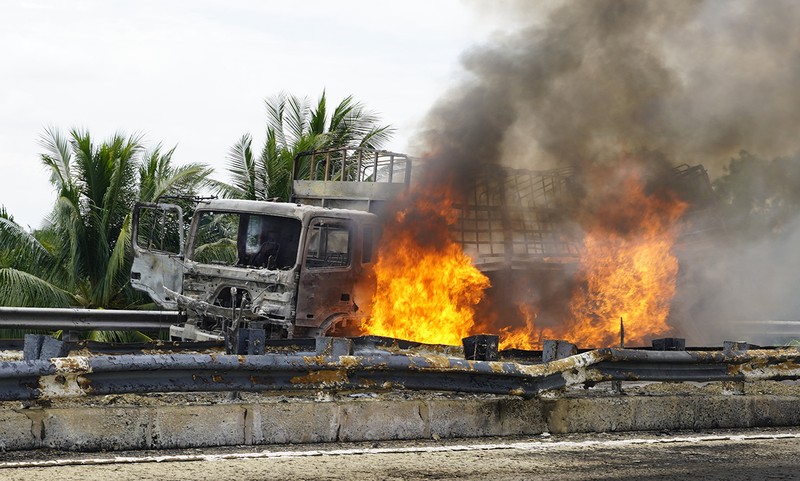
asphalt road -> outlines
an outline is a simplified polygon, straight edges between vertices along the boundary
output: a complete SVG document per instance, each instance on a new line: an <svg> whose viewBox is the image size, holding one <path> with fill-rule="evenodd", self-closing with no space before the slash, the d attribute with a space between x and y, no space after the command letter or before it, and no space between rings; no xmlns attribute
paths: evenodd
<svg viewBox="0 0 800 481"><path fill-rule="evenodd" d="M93 481L154 480L245 480L268 479L317 480L372 480L489 479L494 480L545 479L550 481L590 479L615 480L682 479L689 480L781 480L800 479L800 428L693 433L643 433L545 436L509 439L435 440L424 442L398 442L375 444L352 444L257 447L164 452L90 453L37 452L0 454L0 480L36 480L45 479Z"/></svg>

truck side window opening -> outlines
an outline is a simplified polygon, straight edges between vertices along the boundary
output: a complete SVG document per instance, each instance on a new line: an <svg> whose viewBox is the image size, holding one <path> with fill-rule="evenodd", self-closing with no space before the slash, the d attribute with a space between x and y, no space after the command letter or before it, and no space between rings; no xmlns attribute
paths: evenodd
<svg viewBox="0 0 800 481"><path fill-rule="evenodd" d="M347 225L317 220L311 226L306 256L306 265L310 268L348 267L350 260L350 232Z"/></svg>

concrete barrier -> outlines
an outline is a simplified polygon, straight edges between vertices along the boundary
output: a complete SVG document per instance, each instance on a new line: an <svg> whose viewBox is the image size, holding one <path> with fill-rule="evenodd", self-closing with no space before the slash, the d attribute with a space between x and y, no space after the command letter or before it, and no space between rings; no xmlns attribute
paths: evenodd
<svg viewBox="0 0 800 481"><path fill-rule="evenodd" d="M303 443L523 435L535 435L543 432L564 433L650 430L681 430L800 425L800 397L768 395L682 395L624 396L595 396L526 400L510 397L492 397L465 399L355 399L319 401L292 399L181 405L81 406L12 408L0 409L0 451L48 448L79 451L192 448L216 446Z"/></svg>

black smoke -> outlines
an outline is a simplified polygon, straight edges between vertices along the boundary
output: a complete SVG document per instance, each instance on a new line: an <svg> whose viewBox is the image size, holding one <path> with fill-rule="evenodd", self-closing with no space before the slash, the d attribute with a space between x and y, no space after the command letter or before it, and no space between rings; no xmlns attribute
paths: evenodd
<svg viewBox="0 0 800 481"><path fill-rule="evenodd" d="M476 178L499 166L537 170L571 166L577 179L571 221L608 208L601 205L617 187L613 182L591 182L591 171L634 168L619 158L636 158L635 167L643 169L649 191L670 195L669 166L704 164L714 178L729 176L732 160L742 151L754 152L766 159L794 155L800 148L800 3L792 0L749 1L707 0L591 0L555 2L499 1L475 5L505 19L504 28L462 55L463 78L432 107L420 133L418 150L429 162L417 195L439 190L444 183L451 189L469 191ZM681 262L681 278L673 320L677 335L688 335L690 343L719 342L734 335L730 322L746 318L800 318L796 292L786 286L799 284L800 249L790 248L797 235L797 211L784 208L780 238L775 241L773 228L745 234L733 227L709 231L701 254L689 246ZM521 296L539 305L560 305L574 285L555 280L551 272L539 289L536 276L521 289L515 276L499 275L495 291L515 293L507 302L517 302ZM762 198L787 187L788 178L778 175L753 187ZM731 199L720 195L720 216L730 215ZM741 209L758 208L739 198ZM559 309L554 309L551 322L558 322Z"/></svg>

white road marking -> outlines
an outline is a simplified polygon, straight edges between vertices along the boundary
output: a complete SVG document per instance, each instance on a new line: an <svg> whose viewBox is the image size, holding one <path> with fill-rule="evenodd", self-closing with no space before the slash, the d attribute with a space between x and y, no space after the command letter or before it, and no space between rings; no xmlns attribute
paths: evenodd
<svg viewBox="0 0 800 481"><path fill-rule="evenodd" d="M507 450L540 451L598 446L613 447L648 444L689 443L697 443L721 441L738 441L796 439L800 438L800 433L763 434L683 436L652 438L637 438L618 440L550 441L503 443L408 447L364 448L323 450L283 451L266 451L251 453L177 455L72 459L60 459L37 461L0 462L0 468L32 468L41 467L149 463L235 460L242 459L282 459L318 456L336 456L449 452L470 451Z"/></svg>

